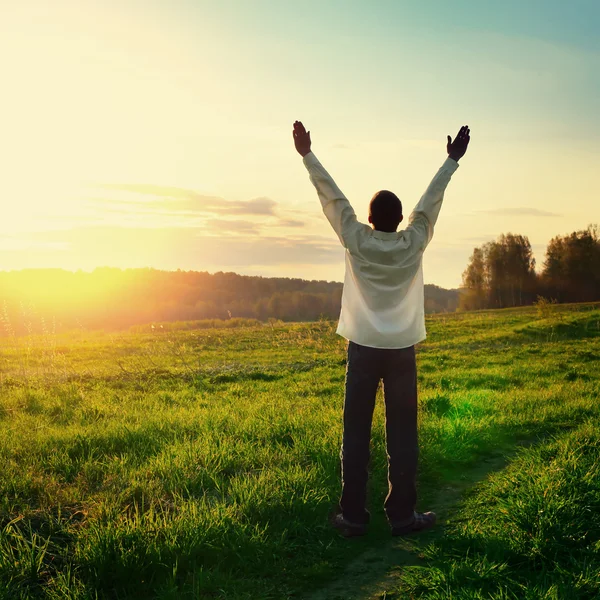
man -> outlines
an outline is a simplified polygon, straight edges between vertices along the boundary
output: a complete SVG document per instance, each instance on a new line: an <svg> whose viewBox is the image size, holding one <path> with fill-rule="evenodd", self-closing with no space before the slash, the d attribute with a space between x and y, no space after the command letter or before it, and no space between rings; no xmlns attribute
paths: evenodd
<svg viewBox="0 0 600 600"><path fill-rule="evenodd" d="M318 194L324 212L345 249L345 278L342 297L342 305L337 332L348 340L341 460L342 472L342 494L332 524L346 537L366 534L370 516L366 503L372 417L378 385L383 380L385 407L389 490L384 506L393 535L402 535L428 529L435 524L436 516L434 512L416 513L416 476L418 456L417 421L417 386L415 344L425 339L424 296L422 255L432 237L447 185L470 141L470 127L462 126L454 141L447 137L447 158L411 214L406 230L396 231L403 218L401 202L394 193L384 190L377 192L370 201L368 220L371 226L359 222L349 202L312 152L310 135L301 122L295 121L293 129L293 138Z"/></svg>

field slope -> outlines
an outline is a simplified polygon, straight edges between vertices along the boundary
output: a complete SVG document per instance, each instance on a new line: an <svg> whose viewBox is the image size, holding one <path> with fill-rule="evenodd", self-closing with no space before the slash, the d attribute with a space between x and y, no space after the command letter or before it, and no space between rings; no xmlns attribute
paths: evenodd
<svg viewBox="0 0 600 600"><path fill-rule="evenodd" d="M597 304L439 315L428 320L429 339L418 348L420 403L420 506L440 512L441 526L421 538L391 539L381 510L387 484L381 397L374 418L371 491L372 529L365 538L346 541L330 530L326 519L338 496L345 345L330 322L121 334L85 332L0 339L0 599L49 598L53 599L340 598L597 598L600 594L600 368L600 308Z"/></svg>

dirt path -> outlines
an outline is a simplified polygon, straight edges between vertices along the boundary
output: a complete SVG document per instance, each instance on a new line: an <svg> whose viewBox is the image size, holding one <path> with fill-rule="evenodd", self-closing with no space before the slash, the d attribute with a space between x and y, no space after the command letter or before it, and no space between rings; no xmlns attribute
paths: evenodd
<svg viewBox="0 0 600 600"><path fill-rule="evenodd" d="M444 525L449 514L456 510L456 506L464 492L478 483L486 479L489 474L504 468L511 458L505 454L483 458L478 466L464 472L460 480L442 488L427 506L427 510L433 510L437 513L438 524L432 531L419 536L399 538L390 538L381 544L369 548L349 564L336 580L307 596L303 600L382 600L385 592L393 587L398 575L404 566L421 564L420 549L443 535ZM528 445L529 441L524 441L516 445ZM351 538L347 543L353 543Z"/></svg>

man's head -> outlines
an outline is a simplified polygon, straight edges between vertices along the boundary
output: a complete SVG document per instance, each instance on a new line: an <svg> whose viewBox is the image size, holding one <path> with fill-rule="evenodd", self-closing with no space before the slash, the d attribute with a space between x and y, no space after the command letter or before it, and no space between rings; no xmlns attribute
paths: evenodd
<svg viewBox="0 0 600 600"><path fill-rule="evenodd" d="M371 200L369 206L369 215L368 220L376 230L387 232L395 232L398 226L403 219L401 202L395 194L386 190L381 190L374 195Z"/></svg>

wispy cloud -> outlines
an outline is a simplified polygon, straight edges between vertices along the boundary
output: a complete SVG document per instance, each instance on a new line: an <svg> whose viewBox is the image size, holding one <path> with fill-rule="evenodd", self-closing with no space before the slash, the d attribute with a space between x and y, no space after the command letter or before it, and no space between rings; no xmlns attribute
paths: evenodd
<svg viewBox="0 0 600 600"><path fill-rule="evenodd" d="M281 226L288 227L304 227L306 222L302 221L293 219L283 219L279 221L279 225Z"/></svg>
<svg viewBox="0 0 600 600"><path fill-rule="evenodd" d="M183 188L142 184L94 184L95 192L100 188L107 194L84 197L69 214L60 216L60 222L71 227L101 226L146 229L180 228L185 229L193 228L205 235L218 235L220 231L239 235L259 235L265 228L271 233L286 229L303 227L307 216L304 212L288 208L271 198L264 196L240 201L202 194ZM247 217L242 220L235 217ZM301 213L303 219L297 218Z"/></svg>
<svg viewBox="0 0 600 600"><path fill-rule="evenodd" d="M495 240L499 234L491 233L489 234L482 234L477 236L473 236L463 237L447 242L447 245L451 245L458 246L463 245L463 243L483 243L487 241Z"/></svg>
<svg viewBox="0 0 600 600"><path fill-rule="evenodd" d="M33 251L50 252L57 250L63 250L67 249L69 245L68 242L60 241L43 241L7 234L5 235L0 235L0 251L9 252L29 252Z"/></svg>
<svg viewBox="0 0 600 600"><path fill-rule="evenodd" d="M168 186L164 186L149 184L123 184L99 183L94 187L129 192L143 195L169 197L170 198L187 198L198 195L195 191L183 188Z"/></svg>
<svg viewBox="0 0 600 600"><path fill-rule="evenodd" d="M215 196L202 195L192 190L182 188L144 184L98 184L94 187L125 193L127 197L107 198L90 198L90 201L97 205L118 205L138 211L142 209L157 209L172 211L193 211L199 213L246 215L274 215L277 202L269 197L260 197L245 201L233 201Z"/></svg>
<svg viewBox="0 0 600 600"><path fill-rule="evenodd" d="M260 230L260 224L248 221L217 219L212 219L206 222L207 228L217 232L230 232L250 234L257 234Z"/></svg>
<svg viewBox="0 0 600 600"><path fill-rule="evenodd" d="M227 235L226 229L208 232L203 228L187 228L169 227L155 229L128 227L97 226L93 227L79 227L68 230L35 232L23 235L22 240L32 248L40 248L40 252L30 252L27 259L40 266L50 266L55 263L56 251L61 253L61 263L66 268L90 268L103 264L123 267L151 265L166 269L184 268L201 270L205 269L240 268L266 266L279 266L283 264L340 264L343 259L343 249L337 239L315 235L282 236L278 235L256 235L252 230L236 235ZM232 221L233 227L244 227L244 222ZM102 249L102 260L98 259L98 248ZM52 248L54 252L48 253L47 248Z"/></svg>
<svg viewBox="0 0 600 600"><path fill-rule="evenodd" d="M495 215L518 216L527 216L550 217L560 217L564 215L530 207L507 207L503 208L475 211L479 213Z"/></svg>
<svg viewBox="0 0 600 600"><path fill-rule="evenodd" d="M277 205L277 202L267 197L260 197L244 202L228 202L233 207L223 212L238 214L242 213L246 214L265 215L273 215L275 214L274 210Z"/></svg>

